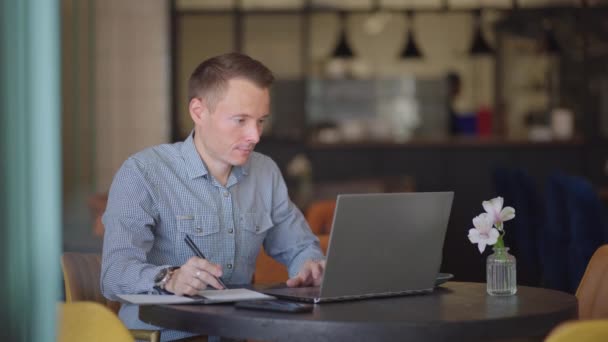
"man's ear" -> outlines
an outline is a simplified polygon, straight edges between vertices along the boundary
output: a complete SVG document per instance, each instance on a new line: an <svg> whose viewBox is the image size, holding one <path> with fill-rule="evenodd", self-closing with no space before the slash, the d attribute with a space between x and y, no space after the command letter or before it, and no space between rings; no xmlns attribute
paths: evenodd
<svg viewBox="0 0 608 342"><path fill-rule="evenodd" d="M201 124L204 115L208 114L208 108L204 99L196 98L194 98L190 101L189 106L189 112L192 119L194 123L198 125Z"/></svg>

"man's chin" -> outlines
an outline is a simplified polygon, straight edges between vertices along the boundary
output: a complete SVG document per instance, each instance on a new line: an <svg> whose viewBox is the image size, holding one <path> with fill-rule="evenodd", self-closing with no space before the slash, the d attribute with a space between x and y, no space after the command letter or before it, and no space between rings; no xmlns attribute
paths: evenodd
<svg viewBox="0 0 608 342"><path fill-rule="evenodd" d="M250 157L251 153L250 153L245 156L241 156L233 158L232 157L231 164L234 166L241 166L247 163Z"/></svg>

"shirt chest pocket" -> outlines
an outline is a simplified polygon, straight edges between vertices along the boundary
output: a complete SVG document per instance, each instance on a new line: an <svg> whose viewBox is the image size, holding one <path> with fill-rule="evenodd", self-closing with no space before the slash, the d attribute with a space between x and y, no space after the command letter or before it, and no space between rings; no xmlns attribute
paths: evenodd
<svg viewBox="0 0 608 342"><path fill-rule="evenodd" d="M258 213L246 213L242 215L242 228L246 231L252 234L261 235L265 235L268 230L273 227L273 223L269 213L267 212L260 212Z"/></svg>
<svg viewBox="0 0 608 342"><path fill-rule="evenodd" d="M194 252L190 250L185 241L185 237L189 236L198 248L204 253L207 258L213 258L217 254L219 233L220 231L219 219L215 211L198 215L180 215L176 216L177 235L175 241L175 249L184 263L189 257L194 256Z"/></svg>
<svg viewBox="0 0 608 342"><path fill-rule="evenodd" d="M242 234L240 234L240 241L239 245L241 246L239 256L248 263L254 264L258 255L265 238L269 231L274 225L268 212L259 212L257 213L246 213L241 215L241 222Z"/></svg>
<svg viewBox="0 0 608 342"><path fill-rule="evenodd" d="M185 238L186 234L192 237L195 236L204 236L220 232L219 221L216 213L210 213L205 215L181 215L176 217L177 221L177 228L178 232L183 233Z"/></svg>

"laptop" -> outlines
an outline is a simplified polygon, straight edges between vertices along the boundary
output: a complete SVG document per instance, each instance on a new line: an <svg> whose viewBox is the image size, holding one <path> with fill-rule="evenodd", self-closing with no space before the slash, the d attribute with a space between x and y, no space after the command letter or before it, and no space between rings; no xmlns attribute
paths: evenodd
<svg viewBox="0 0 608 342"><path fill-rule="evenodd" d="M453 199L453 192L354 194L338 195L326 260L326 266L321 287L286 288L271 288L261 291L269 295L292 300L317 303L378 297L426 293L432 291L441 265L443 245Z"/></svg>

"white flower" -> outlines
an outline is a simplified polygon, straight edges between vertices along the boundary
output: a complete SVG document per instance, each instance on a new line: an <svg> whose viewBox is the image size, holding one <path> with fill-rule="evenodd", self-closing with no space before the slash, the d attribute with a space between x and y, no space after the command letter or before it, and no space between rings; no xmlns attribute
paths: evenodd
<svg viewBox="0 0 608 342"><path fill-rule="evenodd" d="M484 209L492 218L493 224L495 224L498 229L502 230L502 223L509 220L513 219L515 216L515 209L512 207L507 207L503 208L503 198L499 196L488 201L483 201L482 205Z"/></svg>
<svg viewBox="0 0 608 342"><path fill-rule="evenodd" d="M486 213L482 213L473 219L473 224L475 228L470 229L468 237L471 242L478 244L478 248L481 254L485 249L486 245L492 245L496 243L499 236L499 233L497 229L493 228L494 218L490 215Z"/></svg>

